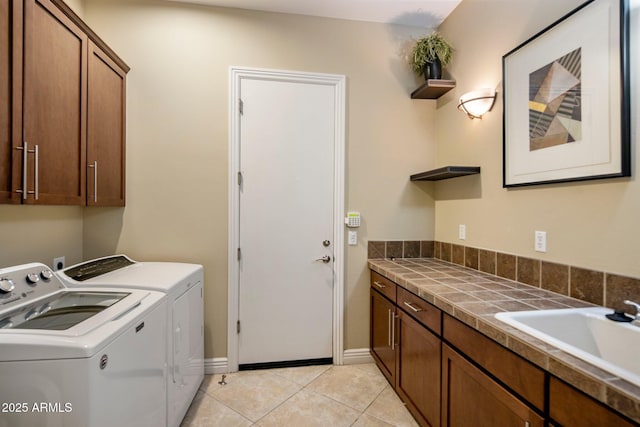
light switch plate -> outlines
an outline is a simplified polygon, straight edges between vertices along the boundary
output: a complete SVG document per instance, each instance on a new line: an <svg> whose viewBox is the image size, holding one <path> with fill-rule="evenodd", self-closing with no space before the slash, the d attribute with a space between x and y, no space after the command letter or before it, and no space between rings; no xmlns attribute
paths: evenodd
<svg viewBox="0 0 640 427"><path fill-rule="evenodd" d="M459 227L459 239L461 240L465 240L466 238L466 225L462 224L460 224Z"/></svg>
<svg viewBox="0 0 640 427"><path fill-rule="evenodd" d="M540 252L546 252L547 250L547 235L546 231L535 231L535 251Z"/></svg>
<svg viewBox="0 0 640 427"><path fill-rule="evenodd" d="M357 245L357 231L348 231L348 245Z"/></svg>

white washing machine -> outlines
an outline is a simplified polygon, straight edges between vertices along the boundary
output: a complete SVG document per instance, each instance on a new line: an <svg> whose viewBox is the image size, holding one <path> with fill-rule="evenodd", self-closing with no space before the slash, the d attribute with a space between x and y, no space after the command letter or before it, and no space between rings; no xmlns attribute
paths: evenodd
<svg viewBox="0 0 640 427"><path fill-rule="evenodd" d="M166 295L155 291L118 288L66 288L47 266L38 262L0 269L0 427L33 427L37 426L106 427L120 426L153 427L166 425L166 413L162 404L166 399L166 367L164 357L166 345Z"/></svg>
<svg viewBox="0 0 640 427"><path fill-rule="evenodd" d="M167 422L169 427L178 427L184 417L204 377L204 351L203 294L203 266L195 264L164 262L136 262L124 255L116 255L93 260L70 267L58 272L61 279L70 287L117 287L153 290L165 293L168 297L167 306L167 347L166 358L168 370L167 383Z"/></svg>

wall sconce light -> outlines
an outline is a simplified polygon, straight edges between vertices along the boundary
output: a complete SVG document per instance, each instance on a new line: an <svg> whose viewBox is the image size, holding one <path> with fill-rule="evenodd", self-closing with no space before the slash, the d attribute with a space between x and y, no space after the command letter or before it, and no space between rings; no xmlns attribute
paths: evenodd
<svg viewBox="0 0 640 427"><path fill-rule="evenodd" d="M472 119L476 118L481 119L484 114L491 110L495 102L496 94L495 89L488 88L484 88L463 94L459 99L458 109L466 113L469 118Z"/></svg>

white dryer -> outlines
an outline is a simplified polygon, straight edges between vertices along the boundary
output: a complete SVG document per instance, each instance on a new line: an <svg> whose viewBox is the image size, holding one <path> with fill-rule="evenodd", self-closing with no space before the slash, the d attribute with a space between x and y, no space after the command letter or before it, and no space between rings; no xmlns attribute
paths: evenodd
<svg viewBox="0 0 640 427"><path fill-rule="evenodd" d="M137 262L124 255L114 255L85 262L57 272L59 277L70 287L103 287L153 290L165 293L168 297L167 306L167 343L166 362L168 367L167 386L167 426L172 427L179 426L187 411L204 377L203 266L196 264L165 262Z"/></svg>
<svg viewBox="0 0 640 427"><path fill-rule="evenodd" d="M154 427L166 425L166 412L161 405L166 399L166 368L164 359L166 322L166 295L159 292L118 288L66 288L47 266L38 262L0 269L0 427L68 426L73 427Z"/></svg>

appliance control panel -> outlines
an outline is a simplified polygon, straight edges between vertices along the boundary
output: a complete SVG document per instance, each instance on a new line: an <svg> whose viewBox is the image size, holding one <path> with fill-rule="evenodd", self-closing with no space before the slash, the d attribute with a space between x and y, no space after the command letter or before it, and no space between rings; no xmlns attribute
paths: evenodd
<svg viewBox="0 0 640 427"><path fill-rule="evenodd" d="M66 288L61 282L46 265L38 263L33 263L0 269L0 310L17 304L36 299L50 294L60 289Z"/></svg>
<svg viewBox="0 0 640 427"><path fill-rule="evenodd" d="M74 280L81 282L134 264L135 262L123 255L116 255L90 261L64 270L62 273Z"/></svg>

